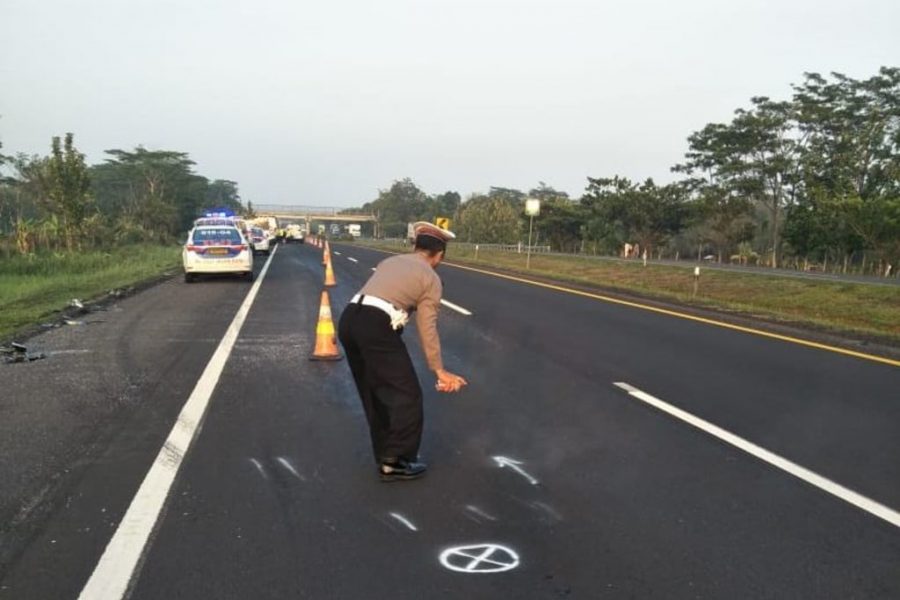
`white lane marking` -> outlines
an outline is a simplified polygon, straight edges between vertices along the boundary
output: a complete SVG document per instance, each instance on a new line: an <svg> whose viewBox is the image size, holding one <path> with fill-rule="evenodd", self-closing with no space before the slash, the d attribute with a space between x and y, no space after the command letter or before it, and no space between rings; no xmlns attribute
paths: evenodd
<svg viewBox="0 0 900 600"><path fill-rule="evenodd" d="M624 382L614 382L614 385L624 390L630 395L718 438L758 458L803 480L812 485L900 528L900 513L811 471L715 425L654 397Z"/></svg>
<svg viewBox="0 0 900 600"><path fill-rule="evenodd" d="M485 519L492 521L496 521L497 519L491 515L487 513L478 507L474 505L466 505L465 507L467 511L471 512Z"/></svg>
<svg viewBox="0 0 900 600"><path fill-rule="evenodd" d="M336 256L340 256L343 254L339 253L341 252L335 251L332 253L335 254Z"/></svg>
<svg viewBox="0 0 900 600"><path fill-rule="evenodd" d="M268 479L268 475L263 465L256 459L251 457L250 461L254 466L263 478Z"/></svg>
<svg viewBox="0 0 900 600"><path fill-rule="evenodd" d="M294 467L286 457L277 457L276 461L280 464L298 479L302 481L306 481L305 477L299 474Z"/></svg>
<svg viewBox="0 0 900 600"><path fill-rule="evenodd" d="M520 465L524 464L523 462L501 456L494 456L493 459L499 468L509 467L527 479L531 485L538 485L539 481L523 470Z"/></svg>
<svg viewBox="0 0 900 600"><path fill-rule="evenodd" d="M375 272L377 270L375 269L377 268L373 267L372 266L371 271Z"/></svg>
<svg viewBox="0 0 900 600"><path fill-rule="evenodd" d="M408 528L413 531L418 531L417 527L410 521L402 515L396 512L390 512L389 515L395 519L400 522Z"/></svg>
<svg viewBox="0 0 900 600"><path fill-rule="evenodd" d="M358 263L358 261L357 259L352 257L348 257L347 259L352 262L357 263Z"/></svg>
<svg viewBox="0 0 900 600"><path fill-rule="evenodd" d="M196 437L205 416L211 396L273 258L277 252L277 246L270 255L182 409L166 441L152 465L79 597L82 600L119 600L124 597L137 570L184 457Z"/></svg>
<svg viewBox="0 0 900 600"><path fill-rule="evenodd" d="M443 299L441 299L441 304L449 308L462 314L467 316L471 316L472 312L464 308Z"/></svg>

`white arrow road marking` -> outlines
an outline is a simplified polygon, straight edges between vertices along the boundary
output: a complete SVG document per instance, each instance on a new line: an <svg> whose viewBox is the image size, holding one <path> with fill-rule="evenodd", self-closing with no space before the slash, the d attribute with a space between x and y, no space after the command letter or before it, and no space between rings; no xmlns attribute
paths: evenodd
<svg viewBox="0 0 900 600"><path fill-rule="evenodd" d="M269 267L278 250L277 246L271 253L182 409L167 439L152 465L79 597L82 600L119 600L124 598L130 583L136 574L171 488L185 456L196 437L207 411L211 397Z"/></svg>
<svg viewBox="0 0 900 600"><path fill-rule="evenodd" d="M389 515L395 519L400 522L408 528L413 531L418 531L417 527L409 520L405 517L397 512L390 512Z"/></svg>
<svg viewBox="0 0 900 600"><path fill-rule="evenodd" d="M648 404L714 436L758 458L803 480L812 485L900 528L900 513L855 492L725 430L713 424L654 397L626 383L616 381L614 385L624 390L630 395Z"/></svg>
<svg viewBox="0 0 900 600"><path fill-rule="evenodd" d="M449 308L462 314L467 316L471 316L472 312L464 308L443 299L441 299L441 304Z"/></svg>
<svg viewBox="0 0 900 600"><path fill-rule="evenodd" d="M357 259L352 257L348 257L347 259L352 262L357 263L358 263L358 261Z"/></svg>
<svg viewBox="0 0 900 600"><path fill-rule="evenodd" d="M524 464L523 462L501 456L494 456L493 459L500 468L508 467L515 471L528 480L531 485L538 485L539 481L523 470L520 465Z"/></svg>

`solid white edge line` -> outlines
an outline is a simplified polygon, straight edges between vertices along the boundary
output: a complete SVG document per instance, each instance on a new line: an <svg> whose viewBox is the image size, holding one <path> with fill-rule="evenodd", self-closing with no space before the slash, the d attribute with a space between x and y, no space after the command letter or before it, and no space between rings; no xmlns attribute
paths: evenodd
<svg viewBox="0 0 900 600"><path fill-rule="evenodd" d="M358 261L357 259L352 257L348 257L347 259L352 262L357 263L358 263Z"/></svg>
<svg viewBox="0 0 900 600"><path fill-rule="evenodd" d="M717 426L654 397L624 382L614 382L614 385L624 390L630 395L648 404L712 435L756 457L803 480L812 485L900 528L900 513L892 509L811 471Z"/></svg>
<svg viewBox="0 0 900 600"><path fill-rule="evenodd" d="M200 429L212 394L278 247L275 247L247 295L182 409L174 426L123 517L93 572L79 596L80 600L119 600L124 597L137 573L139 564L153 534L163 507L185 456Z"/></svg>
<svg viewBox="0 0 900 600"><path fill-rule="evenodd" d="M448 301L441 299L441 304L449 308L462 314L470 317L473 313L466 309Z"/></svg>

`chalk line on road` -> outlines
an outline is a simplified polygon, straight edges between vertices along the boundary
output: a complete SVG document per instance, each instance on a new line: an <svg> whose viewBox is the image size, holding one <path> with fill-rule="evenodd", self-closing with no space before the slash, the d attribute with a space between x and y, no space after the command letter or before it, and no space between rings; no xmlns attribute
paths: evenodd
<svg viewBox="0 0 900 600"><path fill-rule="evenodd" d="M694 415L665 402L625 382L614 382L614 385L624 390L630 395L670 415L710 434L812 485L900 528L900 513L894 510L809 470Z"/></svg>
<svg viewBox="0 0 900 600"><path fill-rule="evenodd" d="M264 467L260 461L254 458L251 458L250 461L252 463L259 473L264 479L268 479L268 475Z"/></svg>
<svg viewBox="0 0 900 600"><path fill-rule="evenodd" d="M298 473L294 467L286 457L277 457L276 461L280 464L294 476L298 479L302 481L306 481L305 477Z"/></svg>
<svg viewBox="0 0 900 600"><path fill-rule="evenodd" d="M491 457L499 468L503 468L508 467L516 472L526 479L531 485L538 485L539 481L520 467L525 463L521 461L502 456Z"/></svg>
<svg viewBox="0 0 900 600"><path fill-rule="evenodd" d="M418 531L418 528L408 519L401 514L396 512L389 512L390 516L400 522L408 528L413 531Z"/></svg>
<svg viewBox="0 0 900 600"><path fill-rule="evenodd" d="M441 299L441 304L455 311L467 316L471 316L472 312L460 306L443 299Z"/></svg>
<svg viewBox="0 0 900 600"><path fill-rule="evenodd" d="M179 469L204 420L210 399L271 263L278 249L277 245L270 255L244 300L182 409L167 439L142 483L80 595L80 600L119 600L124 597L135 575Z"/></svg>

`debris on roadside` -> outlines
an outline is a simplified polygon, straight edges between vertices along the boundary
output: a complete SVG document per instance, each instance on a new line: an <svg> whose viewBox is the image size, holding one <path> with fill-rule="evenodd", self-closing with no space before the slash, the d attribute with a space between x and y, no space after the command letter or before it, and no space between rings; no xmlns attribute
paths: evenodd
<svg viewBox="0 0 900 600"><path fill-rule="evenodd" d="M9 346L0 347L0 354L4 355L4 362L8 364L16 363L29 362L42 359L47 358L46 352L28 352L27 347L23 344L14 342Z"/></svg>
<svg viewBox="0 0 900 600"><path fill-rule="evenodd" d="M88 312L81 300L77 299L78 298L73 298L69 303L69 308L73 308L77 310L81 314Z"/></svg>

